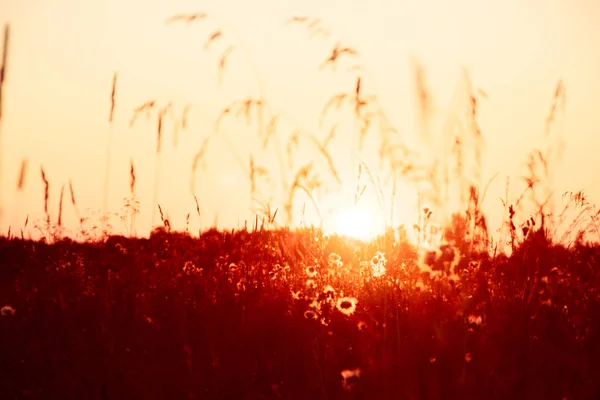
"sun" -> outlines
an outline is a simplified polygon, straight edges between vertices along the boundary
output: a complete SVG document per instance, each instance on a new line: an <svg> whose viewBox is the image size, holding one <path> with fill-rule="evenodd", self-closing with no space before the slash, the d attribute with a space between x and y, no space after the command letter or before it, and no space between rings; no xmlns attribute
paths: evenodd
<svg viewBox="0 0 600 400"><path fill-rule="evenodd" d="M334 214L331 223L330 232L349 237L361 240L367 240L375 238L378 235L382 233L376 226L377 216L365 208L354 206L342 210Z"/></svg>

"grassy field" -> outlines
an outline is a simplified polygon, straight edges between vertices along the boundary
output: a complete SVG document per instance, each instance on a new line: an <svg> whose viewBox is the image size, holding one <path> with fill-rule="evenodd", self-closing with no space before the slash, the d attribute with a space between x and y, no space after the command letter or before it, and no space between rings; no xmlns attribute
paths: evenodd
<svg viewBox="0 0 600 400"><path fill-rule="evenodd" d="M599 212L581 192L566 192L564 211L557 213L552 194L552 170L560 145L531 150L521 182L524 192L515 198L505 195L502 227L490 233L481 207L489 182L482 181L483 135L478 123L478 105L487 95L472 84L466 71L461 81L447 132L441 132L443 153L420 154L409 147L385 113L359 51L335 39L320 19L296 15L287 24L333 41L319 68L339 67L342 58L344 91L333 95L323 106L318 132L304 130L267 100L257 76L258 93L232 100L215 118L213 131L203 137L190 163L190 196L196 209L187 215L185 232L172 229L172 222L158 202L160 162L169 120L175 134L186 129L190 103L177 108L169 99L150 99L132 110L130 127L147 117L155 130L153 187L152 218L163 222L147 239L134 234L140 205L136 195L136 166L132 158L128 167L129 195L117 224L125 226L124 236L115 235L107 223L88 220L80 212L72 182L54 185L42 165L44 219L26 222L0 238L0 398L5 399L480 399L600 399L600 247L587 239L600 237ZM202 199L195 186L213 142L224 138L222 122L234 119L260 143L260 152L239 156L232 144L229 149L248 178L249 207L256 216L253 226L229 231L213 229L189 234L190 216L200 218ZM366 192L373 194L387 225L387 233L367 242L322 232L321 226L295 229L308 207L322 220L320 191L329 185L353 194L355 206ZM429 207L423 207L413 230L395 226L396 183L403 181L418 188ZM222 52L211 55L220 82L228 77L229 55L244 47L222 26L206 33L204 49L224 41ZM431 102L421 65L414 63L417 137L430 138ZM119 103L118 73L114 73L110 93L103 212L107 212L111 165L113 114ZM554 138L553 124L565 104L565 85L557 82L543 137ZM77 216L75 241L66 237L61 215L68 206ZM169 17L166 25L204 21L212 16L201 13ZM341 149L357 170L345 171L335 153ZM25 186L28 161L24 158L18 178L17 192ZM381 164L377 171L361 160L370 151ZM295 159L301 144L311 149L309 161ZM58 207L49 204L50 190L61 187ZM352 146L335 144L342 132L351 133ZM431 221L432 208L445 217L441 228Z"/></svg>
<svg viewBox="0 0 600 400"><path fill-rule="evenodd" d="M532 233L510 257L473 253L464 255L457 242L425 252L405 242L382 237L370 244L322 234L318 231L207 231L199 238L157 229L148 240L112 236L98 242L77 243L66 239L52 244L16 239L0 239L0 293L5 304L0 321L0 390L5 398L86 398L95 399L138 398L324 399L345 398L385 399L462 398L592 399L600 396L600 346L599 247L578 244L569 249L549 243L541 232Z"/></svg>

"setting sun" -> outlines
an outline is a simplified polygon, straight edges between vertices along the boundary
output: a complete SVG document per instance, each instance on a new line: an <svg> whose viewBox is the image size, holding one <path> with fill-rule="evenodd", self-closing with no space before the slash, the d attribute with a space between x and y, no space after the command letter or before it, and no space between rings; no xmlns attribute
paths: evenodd
<svg viewBox="0 0 600 400"><path fill-rule="evenodd" d="M381 233L377 228L376 221L376 216L371 212L364 208L353 206L345 209L335 214L332 219L332 226L330 231L337 234L363 240L367 240L372 239Z"/></svg>

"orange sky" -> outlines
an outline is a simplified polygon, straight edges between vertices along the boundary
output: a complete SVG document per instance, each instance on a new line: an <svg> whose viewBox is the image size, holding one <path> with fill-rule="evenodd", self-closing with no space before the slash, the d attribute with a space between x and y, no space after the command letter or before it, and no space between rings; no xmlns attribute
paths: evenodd
<svg viewBox="0 0 600 400"><path fill-rule="evenodd" d="M463 67L468 68L474 85L485 90L489 98L480 102L480 123L486 143L482 178L483 184L496 173L483 208L498 224L507 176L517 181L530 150L543 145L544 125L557 81L563 79L567 89L566 113L560 119L560 135L567 147L553 183L556 194L584 189L593 203L600 203L600 188L596 169L600 116L595 105L600 94L600 23L600 4L593 0L507 0L331 1L282 2L273 0L204 2L198 1L80 1L0 0L0 23L11 23L11 41L1 134L1 231L20 228L28 214L31 221L43 218L43 187L39 171L42 164L50 181L50 212L56 220L60 187L72 179L81 211L102 209L106 140L112 131L111 182L109 210L118 212L128 191L129 160L133 158L137 172L137 192L143 208L136 225L138 233L146 234L150 227L156 144L155 124L143 120L128 128L133 108L150 99L174 103L177 110L192 103L187 131L180 133L177 148L173 146L170 122L166 126L160 164L159 204L169 213L174 227L183 228L186 214L196 210L189 188L191 159L211 130L214 119L231 100L260 95L261 86L269 101L311 131L317 130L319 112L330 94L352 89L352 81L342 74L316 70L338 39L360 51L371 74L365 78L365 89L378 95L388 115L406 140L415 144L413 86L410 65L411 55L419 58L426 69L428 86L435 101L435 128L451 113L450 101ZM191 218L192 229L213 224L216 213L220 227L235 227L249 219L249 180L224 141L215 141L208 154L207 169L196 182L203 219ZM274 156L260 153L255 131L242 124L227 122L225 134L247 167L250 154L277 174L278 165ZM282 24L294 14L320 17L333 34L330 41L308 40L301 28ZM350 135L335 145L336 164L350 193L354 191ZM416 212L416 192L405 187L396 211L401 222L412 222ZM210 14L210 19L198 25L164 24L172 14L200 11ZM235 43L222 86L217 81L218 52ZM113 127L108 124L110 83L115 70L119 74ZM225 34L209 54L201 49L207 34L221 28ZM15 191L21 159L29 159L25 190ZM348 202L338 194L322 198L322 212ZM375 191L369 189L364 208L376 213ZM75 214L67 204L63 215L66 224L74 228ZM308 145L302 146L299 158L318 159ZM515 183L511 188L513 198L521 191ZM290 125L281 132L282 139L290 134ZM377 160L366 155L365 160L375 166ZM347 120L343 129L353 131Z"/></svg>

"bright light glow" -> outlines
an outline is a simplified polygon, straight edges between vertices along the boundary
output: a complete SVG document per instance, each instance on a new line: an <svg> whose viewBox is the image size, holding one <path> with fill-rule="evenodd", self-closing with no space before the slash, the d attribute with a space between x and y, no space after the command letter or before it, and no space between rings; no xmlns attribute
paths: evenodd
<svg viewBox="0 0 600 400"><path fill-rule="evenodd" d="M376 222L377 216L370 212L364 209L356 207L351 207L336 213L333 217L331 231L338 234L362 240L367 240L375 238L380 232L376 228Z"/></svg>

